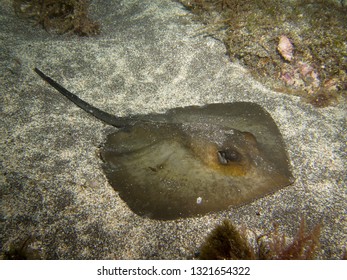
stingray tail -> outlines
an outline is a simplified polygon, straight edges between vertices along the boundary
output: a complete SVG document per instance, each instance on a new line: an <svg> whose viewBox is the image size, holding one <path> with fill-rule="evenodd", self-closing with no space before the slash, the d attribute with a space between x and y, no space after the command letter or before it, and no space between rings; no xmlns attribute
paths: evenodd
<svg viewBox="0 0 347 280"><path fill-rule="evenodd" d="M126 122L123 118L117 117L101 110L95 107L84 101L74 94L72 93L56 82L51 78L47 76L37 68L33 70L44 80L57 90L71 101L76 105L85 111L104 122L108 124L119 128L122 127L126 126Z"/></svg>

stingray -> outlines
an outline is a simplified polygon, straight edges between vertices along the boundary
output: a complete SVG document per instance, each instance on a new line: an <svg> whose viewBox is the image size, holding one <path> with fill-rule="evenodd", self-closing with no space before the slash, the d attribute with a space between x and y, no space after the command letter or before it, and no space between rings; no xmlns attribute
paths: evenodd
<svg viewBox="0 0 347 280"><path fill-rule="evenodd" d="M164 220L195 216L239 206L253 201L293 183L294 179L291 172L291 168L280 131L269 113L256 103L240 102L173 108L162 114L134 115L126 117L118 117L105 112L87 103L35 68L37 74L72 102L101 121L118 128L116 132L108 135L99 153L103 162L102 167L110 184L119 194L133 212L141 216Z"/></svg>

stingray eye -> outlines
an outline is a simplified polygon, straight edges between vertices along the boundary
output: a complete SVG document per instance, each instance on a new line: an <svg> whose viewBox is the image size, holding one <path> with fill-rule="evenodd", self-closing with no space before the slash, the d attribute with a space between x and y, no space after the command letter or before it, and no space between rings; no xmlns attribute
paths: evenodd
<svg viewBox="0 0 347 280"><path fill-rule="evenodd" d="M225 165L231 162L237 162L241 161L241 157L240 153L239 153L235 150L225 150L223 151L218 151L217 153L218 159L221 164Z"/></svg>

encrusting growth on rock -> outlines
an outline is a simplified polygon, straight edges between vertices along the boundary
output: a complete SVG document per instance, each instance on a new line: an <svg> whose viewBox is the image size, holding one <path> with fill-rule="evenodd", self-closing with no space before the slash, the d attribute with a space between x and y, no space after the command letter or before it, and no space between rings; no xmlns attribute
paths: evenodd
<svg viewBox="0 0 347 280"><path fill-rule="evenodd" d="M48 31L58 32L58 34L69 33L71 32L80 36L88 36L100 34L100 26L98 22L91 20L88 16L89 0L17 0L13 0L14 9L17 15L21 17L31 19Z"/></svg>
<svg viewBox="0 0 347 280"><path fill-rule="evenodd" d="M199 34L211 36L224 42L227 52L231 59L241 62L257 80L277 91L302 96L304 101L308 101L320 91L327 92L339 102L347 98L347 62L346 58L347 18L347 6L336 1L316 0L303 0L297 1L277 0L179 0L182 4L194 14L206 27L199 31ZM335 105L338 102L308 102L315 106L320 107Z"/></svg>

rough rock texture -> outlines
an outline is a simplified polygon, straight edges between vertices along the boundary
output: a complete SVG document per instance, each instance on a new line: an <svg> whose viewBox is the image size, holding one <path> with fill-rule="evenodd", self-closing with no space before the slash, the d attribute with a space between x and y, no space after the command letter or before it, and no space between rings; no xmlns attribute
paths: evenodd
<svg viewBox="0 0 347 280"><path fill-rule="evenodd" d="M346 104L320 109L301 102L299 98L271 91L252 80L246 70L228 60L223 44L211 38L198 35L200 27L178 3L167 0L146 1L92 1L91 16L102 24L101 36L83 39L70 35L53 35L14 16L10 0L3 0L0 14L1 28L0 34L1 100L1 222L1 257L18 257L52 259L181 259L192 258L211 229L224 218L229 218L237 225L246 227L258 234L272 230L274 223L280 223L280 230L291 238L295 233L304 215L310 228L322 222L320 258L333 259L341 257L347 239L346 144ZM108 183L102 171L98 150L107 133L115 130L90 116L69 102L46 84L31 70L37 67L92 104L118 115L155 112L162 112L171 107L221 102L250 101L260 104L270 112L282 132L292 163L296 182L287 188L239 208L195 218L170 221L157 221L140 217L131 212Z"/></svg>

